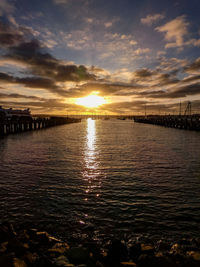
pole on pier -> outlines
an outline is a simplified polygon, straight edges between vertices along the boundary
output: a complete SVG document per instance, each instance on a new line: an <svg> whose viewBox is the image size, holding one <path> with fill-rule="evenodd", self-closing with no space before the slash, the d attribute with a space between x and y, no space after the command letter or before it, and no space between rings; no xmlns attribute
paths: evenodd
<svg viewBox="0 0 200 267"><path fill-rule="evenodd" d="M191 103L189 100L188 103L186 107L184 115L189 115L190 117L192 112L191 109Z"/></svg>
<svg viewBox="0 0 200 267"><path fill-rule="evenodd" d="M181 102L180 100L179 111L179 116L181 116L182 111Z"/></svg>

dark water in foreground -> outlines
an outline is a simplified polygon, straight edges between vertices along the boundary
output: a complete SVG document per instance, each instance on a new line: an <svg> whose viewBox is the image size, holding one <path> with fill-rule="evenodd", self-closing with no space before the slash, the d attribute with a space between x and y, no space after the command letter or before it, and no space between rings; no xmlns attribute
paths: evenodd
<svg viewBox="0 0 200 267"><path fill-rule="evenodd" d="M137 124L130 121L111 120L107 121L89 119L80 123L61 126L36 132L31 132L18 135L11 135L0 140L0 220L8 220L17 223L27 222L38 225L65 238L85 239L90 238L98 240L112 237L129 238L143 234L155 238L163 237L200 236L200 133L141 124Z"/></svg>

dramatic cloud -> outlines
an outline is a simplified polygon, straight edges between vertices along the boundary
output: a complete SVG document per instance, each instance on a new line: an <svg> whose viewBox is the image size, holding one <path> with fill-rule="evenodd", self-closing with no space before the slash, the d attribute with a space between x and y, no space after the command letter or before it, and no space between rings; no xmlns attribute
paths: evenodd
<svg viewBox="0 0 200 267"><path fill-rule="evenodd" d="M40 101L45 101L45 99L40 97L35 96L31 96L25 95L14 93L9 94L1 93L0 91L0 98L9 99L7 100L14 99L30 99Z"/></svg>
<svg viewBox="0 0 200 267"><path fill-rule="evenodd" d="M191 95L199 95L200 93L200 83L194 83L196 84L192 84L181 87L173 92L170 92L168 95L169 98L173 98L184 97Z"/></svg>
<svg viewBox="0 0 200 267"><path fill-rule="evenodd" d="M54 80L48 78L42 77L35 77L37 76L23 78L15 77L12 76L5 73L0 73L0 83L1 83L20 84L26 86L24 87L32 88L41 89L39 88L45 89L56 94L62 95L66 95L66 92L60 88L55 84Z"/></svg>
<svg viewBox="0 0 200 267"><path fill-rule="evenodd" d="M66 112L93 112L87 108L75 105L75 98L84 97L96 91L109 102L97 108L97 112L120 113L128 114L143 110L145 105L153 112L159 108L166 111L174 109L179 101L196 100L196 106L200 97L200 60L198 53L200 45L199 24L199 17L194 14L200 5L195 1L196 5L191 5L191 13L187 12L186 5L182 5L182 9L167 4L167 8L163 10L164 4L152 4L150 13L146 13L147 7L142 1L128 1L125 6L120 0L118 4L113 0L107 1L101 0L101 5L95 1L75 0L46 0L34 5L32 0L28 9L25 0L16 1L8 0L0 0L0 105L22 108L29 106L34 113L53 113L66 114ZM153 28L147 27L153 25Z"/></svg>
<svg viewBox="0 0 200 267"><path fill-rule="evenodd" d="M194 62L185 67L185 71L189 73L200 73L200 58L197 58Z"/></svg>
<svg viewBox="0 0 200 267"><path fill-rule="evenodd" d="M157 31L160 32L165 33L165 40L168 41L168 42L165 47L167 48L178 47L182 47L184 44L184 37L187 36L188 32L188 27L190 24L186 19L186 18L185 14L174 19L167 23L162 26L156 28Z"/></svg>
<svg viewBox="0 0 200 267"><path fill-rule="evenodd" d="M12 76L5 73L1 73L0 71L0 82L11 82L11 84L14 80L14 78Z"/></svg>
<svg viewBox="0 0 200 267"><path fill-rule="evenodd" d="M24 40L23 35L24 34L20 31L7 24L5 24L0 21L0 45L3 46L7 46L16 45L20 43Z"/></svg>
<svg viewBox="0 0 200 267"><path fill-rule="evenodd" d="M140 85L134 84L126 83L106 82L102 82L99 81L95 82L89 82L82 85L71 88L65 92L70 97L75 97L73 98L84 96L94 91L98 91L100 95L107 96L128 96L133 94L142 88Z"/></svg>
<svg viewBox="0 0 200 267"><path fill-rule="evenodd" d="M145 68L143 69L136 70L133 74L133 77L132 82L137 82L137 84L140 84L147 87L148 86L151 88L155 88L160 87L167 86L167 87L173 84L175 84L179 82L179 81L176 77L177 72L165 73L162 72L158 70L153 70Z"/></svg>
<svg viewBox="0 0 200 267"><path fill-rule="evenodd" d="M184 83L189 83L195 81L200 80L200 75L195 75L193 76L192 76L185 78L180 82Z"/></svg>
<svg viewBox="0 0 200 267"><path fill-rule="evenodd" d="M164 99L174 99L178 98L178 99L189 96L200 95L200 84L198 81L197 83L185 85L183 87L181 82L180 85L176 87L173 87L169 90L148 91L146 90L147 91L138 92L138 96L143 96L147 98L148 99L159 99L157 98Z"/></svg>
<svg viewBox="0 0 200 267"><path fill-rule="evenodd" d="M78 81L76 82L87 80L93 80L95 77L87 71L86 67L81 65L80 66L72 65L66 65L61 62L55 58L45 51L44 47L36 40L32 40L32 41L19 44L18 46L10 47L9 51L6 55L5 58L16 61L17 62L21 62L29 66L32 74L43 76L53 79L56 81Z"/></svg>
<svg viewBox="0 0 200 267"><path fill-rule="evenodd" d="M137 78L143 78L152 77L155 73L155 72L146 68L142 69L140 69L136 71L135 70L134 76Z"/></svg>
<svg viewBox="0 0 200 267"><path fill-rule="evenodd" d="M156 22L164 18L165 16L162 14L154 14L152 15L148 15L144 18L141 18L141 23L146 25L150 26Z"/></svg>

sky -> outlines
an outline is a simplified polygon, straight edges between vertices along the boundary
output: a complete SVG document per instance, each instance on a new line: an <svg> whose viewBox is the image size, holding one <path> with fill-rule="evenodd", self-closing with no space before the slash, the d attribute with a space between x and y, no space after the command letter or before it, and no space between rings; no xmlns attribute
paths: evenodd
<svg viewBox="0 0 200 267"><path fill-rule="evenodd" d="M0 0L0 106L7 108L23 109L30 108L32 114L51 114L60 115L93 113L100 114L144 114L145 110L147 114L179 114L180 101L183 114L189 100L192 103L192 113L200 113L200 0L167 0L163 1L151 0L12 0ZM96 108L90 108L76 104L78 98L86 97L91 94L95 94L104 98L104 104Z"/></svg>

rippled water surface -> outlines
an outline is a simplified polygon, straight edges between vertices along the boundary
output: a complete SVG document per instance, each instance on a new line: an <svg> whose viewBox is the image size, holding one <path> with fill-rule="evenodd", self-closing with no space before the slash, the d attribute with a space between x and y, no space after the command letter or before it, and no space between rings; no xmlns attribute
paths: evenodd
<svg viewBox="0 0 200 267"><path fill-rule="evenodd" d="M131 121L109 120L94 120L88 119L79 123L66 125L38 131L9 136L0 140L0 220L8 219L13 222L18 223L26 222L39 225L66 238L91 238L100 240L114 236L122 238L133 235L137 236L143 234L151 236L200 236L200 133L135 123Z"/></svg>

